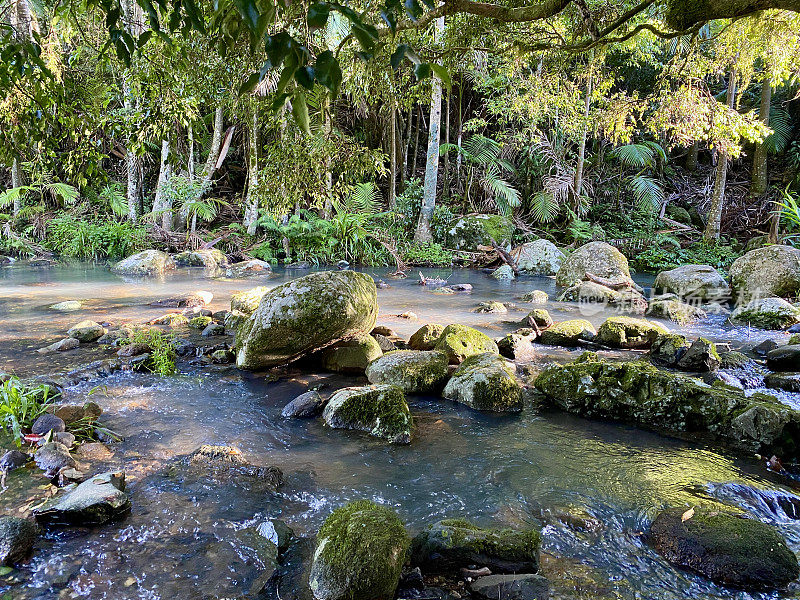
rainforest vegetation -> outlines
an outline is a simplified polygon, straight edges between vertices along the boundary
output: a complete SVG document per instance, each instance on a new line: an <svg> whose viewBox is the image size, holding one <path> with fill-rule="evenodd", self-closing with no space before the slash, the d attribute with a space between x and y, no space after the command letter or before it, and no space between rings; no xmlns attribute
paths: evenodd
<svg viewBox="0 0 800 600"><path fill-rule="evenodd" d="M268 0L2 0L0 14L0 253L24 256L56 255L81 259L118 259L148 247L176 251L210 244L230 254L281 262L447 265L475 258L455 252L447 231L462 214L496 214L513 224L513 243L543 237L565 246L603 239L624 248L636 269L657 271L689 261L725 268L750 244L793 240L800 231L800 87L800 4L795 0L624 1L558 0L479 2L475 0L293 3Z"/></svg>

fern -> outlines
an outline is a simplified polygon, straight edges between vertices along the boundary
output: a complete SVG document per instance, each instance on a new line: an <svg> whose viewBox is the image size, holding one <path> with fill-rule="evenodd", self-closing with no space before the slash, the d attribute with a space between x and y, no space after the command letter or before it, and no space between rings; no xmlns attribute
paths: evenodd
<svg viewBox="0 0 800 600"><path fill-rule="evenodd" d="M534 195L531 202L531 215L536 222L543 223L548 223L553 221L558 215L560 211L560 204L551 194L543 190Z"/></svg>
<svg viewBox="0 0 800 600"><path fill-rule="evenodd" d="M355 212L363 212L367 214L374 214L381 201L381 194L374 182L366 182L362 183L357 183L349 197L346 206L347 210Z"/></svg>
<svg viewBox="0 0 800 600"><path fill-rule="evenodd" d="M656 154L656 151L649 145L645 143L640 144L634 143L620 146L614 149L611 154L615 158L624 166L630 168L642 169L654 166Z"/></svg>
<svg viewBox="0 0 800 600"><path fill-rule="evenodd" d="M644 208L659 209L664 201L664 193L659 183L655 179L642 175L638 175L628 178L628 183L639 207Z"/></svg>

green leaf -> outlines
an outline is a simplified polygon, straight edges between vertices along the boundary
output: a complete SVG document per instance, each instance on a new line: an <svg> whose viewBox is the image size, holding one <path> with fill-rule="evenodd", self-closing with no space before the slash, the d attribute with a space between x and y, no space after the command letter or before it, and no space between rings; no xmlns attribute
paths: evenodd
<svg viewBox="0 0 800 600"><path fill-rule="evenodd" d="M308 66L304 66L297 69L294 76L295 80L301 85L309 90L313 88L315 79L315 71L313 67Z"/></svg>
<svg viewBox="0 0 800 600"><path fill-rule="evenodd" d="M308 108L306 103L305 94L301 89L297 89L292 99L292 113L296 123L304 133L308 134L310 133Z"/></svg>
<svg viewBox="0 0 800 600"><path fill-rule="evenodd" d="M250 74L243 84L240 87L238 92L240 96L249 93L253 91L260 81L262 77L260 72L255 72Z"/></svg>
<svg viewBox="0 0 800 600"><path fill-rule="evenodd" d="M452 84L449 72L446 68L440 65L431 62L430 67L433 71L439 78L444 84L448 88L450 88Z"/></svg>
<svg viewBox="0 0 800 600"><path fill-rule="evenodd" d="M396 70L400 66L408 48L407 44L400 44L390 58L390 64L393 70Z"/></svg>
<svg viewBox="0 0 800 600"><path fill-rule="evenodd" d="M234 0L234 4L238 10L243 20L252 33L256 33L258 29L259 12L257 8L254 0Z"/></svg>
<svg viewBox="0 0 800 600"><path fill-rule="evenodd" d="M327 3L320 3L312 4L309 8L307 14L307 22L310 29L318 29L324 27L328 20L331 6Z"/></svg>
<svg viewBox="0 0 800 600"><path fill-rule="evenodd" d="M315 65L315 74L318 82L329 90L333 96L337 96L342 79L342 71L337 59L332 52L328 50L318 55Z"/></svg>
<svg viewBox="0 0 800 600"><path fill-rule="evenodd" d="M420 81L431 77L432 73L431 65L427 63L420 63L415 66L414 71L415 77Z"/></svg>
<svg viewBox="0 0 800 600"><path fill-rule="evenodd" d="M394 10L387 10L383 9L385 10L381 10L380 15L383 21L385 22L392 32L392 35L396 33L397 22L397 18L396 14Z"/></svg>

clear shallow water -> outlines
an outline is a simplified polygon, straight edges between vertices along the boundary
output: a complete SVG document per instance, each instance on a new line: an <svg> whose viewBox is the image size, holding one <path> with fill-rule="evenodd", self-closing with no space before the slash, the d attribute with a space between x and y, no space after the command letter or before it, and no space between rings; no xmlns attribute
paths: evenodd
<svg viewBox="0 0 800 600"><path fill-rule="evenodd" d="M281 420L282 405L312 385L326 385L326 391L355 383L357 379L292 369L277 383L233 370L196 369L168 379L124 373L68 389L69 397L82 400L101 382L91 397L105 408L104 423L126 438L112 447L113 456L91 464L92 469L125 468L134 509L126 521L93 530L50 531L40 540L32 561L17 574L21 582L8 588L15 598L217 598L242 596L261 570L256 556L241 535L241 529L266 516L284 518L299 534L312 536L330 511L349 500L366 497L394 506L413 533L438 518L461 516L486 524L544 524L545 573L553 579L557 598L625 599L748 598L671 568L645 545L641 535L659 508L719 500L778 526L795 551L800 551L800 526L788 482L766 471L760 461L618 425L579 419L562 413L528 408L518 416L488 416L436 398L410 398L417 427L412 445L396 448L359 433L327 429L318 421ZM33 350L60 337L70 325L84 318L120 323L150 319L164 311L143 306L152 300L194 289L207 289L215 293L214 309L225 308L233 291L283 282L302 271L246 280L203 279L201 270L181 271L160 282L124 281L99 266L59 267L43 271L17 266L0 270L0 369L35 375L52 367ZM383 272L374 272L393 287L379 291L380 322L407 336L426 321L459 322L479 327L493 336L514 329L528 305L502 315L469 313L480 300L514 301L514 297L535 288L556 295L552 279L534 277L501 284L476 271L454 271L449 282L472 282L473 294L439 295L410 281L394 281ZM174 476L168 466L203 443L237 445L251 463L279 466L287 482L276 496L248 480L218 482ZM42 480L21 469L10 479L11 488L0 497L0 511L9 515L36 498ZM747 341L748 331L726 329L717 317L691 330L739 346ZM66 299L89 299L83 310L65 315L46 311L47 305ZM55 357L65 366L108 354L98 349L85 355L70 353ZM548 305L556 320L578 316L575 305ZM556 360L572 356L569 351L540 349ZM413 310L418 322L390 316ZM599 313L588 318L598 325L608 314ZM451 274L427 270L426 276Z"/></svg>

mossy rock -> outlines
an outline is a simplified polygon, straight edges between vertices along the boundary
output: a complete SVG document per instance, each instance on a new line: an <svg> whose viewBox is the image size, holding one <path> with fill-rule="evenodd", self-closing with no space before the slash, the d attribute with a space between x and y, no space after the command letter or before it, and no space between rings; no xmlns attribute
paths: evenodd
<svg viewBox="0 0 800 600"><path fill-rule="evenodd" d="M126 515L130 510L131 506L129 498L125 491L125 477L123 472L108 472L94 476L80 484L67 487L59 494L33 510L33 514L38 523L62 525L97 526Z"/></svg>
<svg viewBox="0 0 800 600"><path fill-rule="evenodd" d="M522 327L535 327L538 329L545 329L553 325L553 320L547 309L532 309L522 321Z"/></svg>
<svg viewBox="0 0 800 600"><path fill-rule="evenodd" d="M586 353L571 364L547 366L536 379L535 387L547 400L563 410L586 417L609 419L638 425L645 428L668 433L701 432L711 435L726 445L749 452L757 452L767 455L775 454L788 460L800 456L800 412L781 403L773 396L761 393L745 395L744 391L726 387L712 387L693 377L673 372L663 371L644 361L613 362L601 360L593 353Z"/></svg>
<svg viewBox="0 0 800 600"><path fill-rule="evenodd" d="M549 297L548 293L542 290L533 290L528 292L527 292L518 298L520 301L533 303L534 304L545 304L549 301Z"/></svg>
<svg viewBox="0 0 800 600"><path fill-rule="evenodd" d="M769 351L766 356L766 363L768 368L777 371L800 371L800 345L788 344Z"/></svg>
<svg viewBox="0 0 800 600"><path fill-rule="evenodd" d="M247 315L251 315L257 309L262 298L265 294L269 292L271 288L264 286L258 286L245 291L239 292L235 294L231 297L231 311L237 311Z"/></svg>
<svg viewBox="0 0 800 600"><path fill-rule="evenodd" d="M508 334L497 341L498 348L501 356L514 360L522 360L534 358L534 349L532 344L537 334L531 329L521 333L516 332Z"/></svg>
<svg viewBox="0 0 800 600"><path fill-rule="evenodd" d="M215 248L209 248L205 249L200 249L193 251L188 251L180 253L174 256L175 262L180 266L199 267L203 267L209 270L214 270L218 268L228 266L228 261L226 255L221 251Z"/></svg>
<svg viewBox="0 0 800 600"><path fill-rule="evenodd" d="M643 314L647 308L647 301L638 290L631 288L616 290L591 281L583 281L577 284L567 288L557 297L558 301L565 302L578 302L584 304L596 304L615 307L626 313Z"/></svg>
<svg viewBox="0 0 800 600"><path fill-rule="evenodd" d="M720 352L721 368L726 369L742 369L749 368L755 365L755 362L749 357L741 352L735 351Z"/></svg>
<svg viewBox="0 0 800 600"><path fill-rule="evenodd" d="M653 360L658 363L670 366L674 366L690 346L684 335L669 333L662 333L657 336L650 348L650 355Z"/></svg>
<svg viewBox="0 0 800 600"><path fill-rule="evenodd" d="M691 214L685 208L672 204L668 204L665 211L666 215L671 219L680 223L691 226L692 222Z"/></svg>
<svg viewBox="0 0 800 600"><path fill-rule="evenodd" d="M501 244L512 239L514 231L513 223L506 217L498 215L475 214L461 217L454 220L448 225L448 230L446 234L446 241L448 248L472 251L481 245L490 246L493 241Z"/></svg>
<svg viewBox="0 0 800 600"><path fill-rule="evenodd" d="M610 317L599 327L595 341L604 345L616 348L636 349L649 348L660 334L670 333L665 327L657 323L643 319L638 319L630 317L620 316L618 317Z"/></svg>
<svg viewBox="0 0 800 600"><path fill-rule="evenodd" d="M368 334L362 334L352 339L339 342L324 350L322 356L323 367L331 371L345 373L363 373L368 365L383 354L380 346L375 338Z"/></svg>
<svg viewBox="0 0 800 600"><path fill-rule="evenodd" d="M348 270L319 272L304 276L275 288L263 296L256 311L237 328L235 346L238 368L254 369L285 364L310 352L323 349L339 341L370 332L375 325L378 310L376 285L369 275Z"/></svg>
<svg viewBox="0 0 800 600"><path fill-rule="evenodd" d="M499 280L512 280L516 278L516 276L512 268L508 265L503 265L495 269L491 274L492 278Z"/></svg>
<svg viewBox="0 0 800 600"><path fill-rule="evenodd" d="M13 516L1 516L0 521L0 565L11 566L25 559L30 553L38 536L38 528L35 523L29 520Z"/></svg>
<svg viewBox="0 0 800 600"><path fill-rule="evenodd" d="M687 508L669 509L659 514L650 526L649 539L655 549L674 565L694 572L722 585L754 592L780 589L798 577L800 570L796 556L787 545L784 539L773 526L729 512L710 507L694 507L690 518L685 518Z"/></svg>
<svg viewBox="0 0 800 600"><path fill-rule="evenodd" d="M681 298L689 298L693 300L707 300L722 301L727 300L730 294L730 288L720 273L713 267L709 265L683 265L671 270L659 272L653 284L653 289L677 295Z"/></svg>
<svg viewBox="0 0 800 600"><path fill-rule="evenodd" d="M151 324L156 325L165 325L171 328L175 328L189 325L189 320L185 315L178 313L168 313L150 321Z"/></svg>
<svg viewBox="0 0 800 600"><path fill-rule="evenodd" d="M76 339L80 342L86 343L95 341L107 333L107 330L99 324L90 320L84 320L70 328L67 333L69 337Z"/></svg>
<svg viewBox="0 0 800 600"><path fill-rule="evenodd" d="M677 362L677 367L683 370L701 372L709 372L716 371L721 365L721 359L715 344L706 338L700 337L692 343L690 347L686 350Z"/></svg>
<svg viewBox="0 0 800 600"><path fill-rule="evenodd" d="M189 320L188 326L194 329L202 330L212 323L213 323L213 318L206 316L197 316Z"/></svg>
<svg viewBox="0 0 800 600"><path fill-rule="evenodd" d="M556 324L542 332L538 340L541 344L550 345L572 347L576 346L584 342L593 340L597 332L594 327L589 321L582 319L575 319L556 323Z"/></svg>
<svg viewBox="0 0 800 600"><path fill-rule="evenodd" d="M411 394L419 394L437 392L444 386L448 378L448 360L446 355L437 351L396 350L388 353L370 363L366 369L366 374L369 381L374 384L392 384L402 388L404 392Z"/></svg>
<svg viewBox="0 0 800 600"><path fill-rule="evenodd" d="M126 276L134 276L139 277L164 275L167 271L176 269L176 263L171 256L163 252L156 250L146 250L128 257L116 263L112 269L115 273Z"/></svg>
<svg viewBox="0 0 800 600"><path fill-rule="evenodd" d="M565 258L565 254L551 242L543 239L525 243L513 249L510 254L515 260L519 270L534 275L547 276L551 276L556 274L560 268Z"/></svg>
<svg viewBox="0 0 800 600"><path fill-rule="evenodd" d="M800 322L800 310L788 302L778 297L755 299L743 306L739 306L730 314L730 319L733 323L771 330L782 330Z"/></svg>
<svg viewBox="0 0 800 600"><path fill-rule="evenodd" d="M752 250L735 260L729 269L732 288L737 300L741 302L765 296L782 297L796 296L800 291L800 250L793 247L782 245L772 245Z"/></svg>
<svg viewBox="0 0 800 600"><path fill-rule="evenodd" d="M413 419L408 407L403 390L399 386L387 384L345 388L336 391L330 398L323 412L323 419L330 427L366 431L376 437L387 439L392 443L403 444L410 444Z"/></svg>
<svg viewBox="0 0 800 600"><path fill-rule="evenodd" d="M556 281L559 286L568 287L580 284L585 278L587 272L599 277L618 283L631 281L630 273L627 259L619 250L607 243L598 241L588 243L574 251L563 263L556 276Z"/></svg>
<svg viewBox="0 0 800 600"><path fill-rule="evenodd" d="M648 316L667 319L675 322L681 325L684 325L705 319L707 316L706 312L696 306L682 302L678 300L659 300L655 299L650 302L647 312Z"/></svg>
<svg viewBox="0 0 800 600"><path fill-rule="evenodd" d="M309 585L316 600L393 600L411 540L399 518L390 508L363 499L338 508L326 519L317 536L317 541L309 576Z"/></svg>
<svg viewBox="0 0 800 600"><path fill-rule="evenodd" d="M433 350L446 326L439 324L431 323L423 326L414 333L409 340L408 345L410 349L424 351Z"/></svg>
<svg viewBox="0 0 800 600"><path fill-rule="evenodd" d="M488 301L486 302L482 302L472 311L478 313L488 313L492 314L501 313L507 313L508 309L505 304L495 301Z"/></svg>
<svg viewBox="0 0 800 600"><path fill-rule="evenodd" d="M489 352L497 354L499 351L495 342L485 334L475 329L460 324L451 324L444 329L436 344L434 349L446 355L450 364L459 364L472 355Z"/></svg>
<svg viewBox="0 0 800 600"><path fill-rule="evenodd" d="M516 377L514 365L495 353L485 353L470 356L463 361L444 388L443 397L466 405L477 410L497 412L518 412L522 410L522 387Z"/></svg>
<svg viewBox="0 0 800 600"><path fill-rule="evenodd" d="M449 519L441 521L430 526L415 537L412 543L411 561L426 573L437 573L450 574L464 567L486 567L496 573L533 573L538 572L541 535L538 529L532 528L517 530L508 528L498 529L483 528L462 519Z"/></svg>

